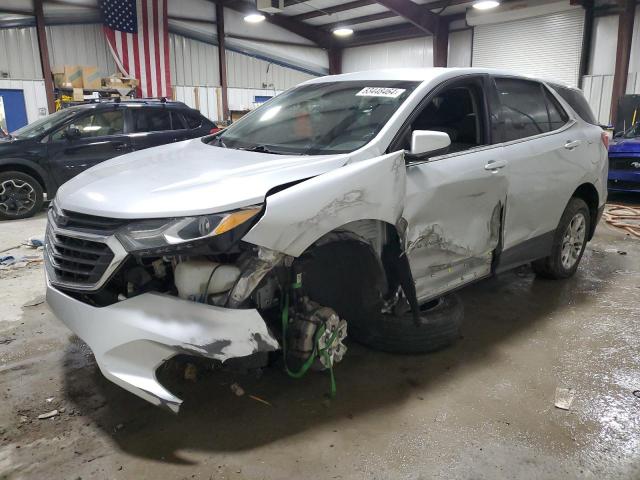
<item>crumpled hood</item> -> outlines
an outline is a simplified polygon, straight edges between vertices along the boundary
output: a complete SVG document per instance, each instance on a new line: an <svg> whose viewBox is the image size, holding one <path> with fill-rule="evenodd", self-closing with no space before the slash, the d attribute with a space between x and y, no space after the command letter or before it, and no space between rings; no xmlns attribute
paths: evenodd
<svg viewBox="0 0 640 480"><path fill-rule="evenodd" d="M640 153L640 138L630 138L628 139L614 139L611 143L609 147L609 153Z"/></svg>
<svg viewBox="0 0 640 480"><path fill-rule="evenodd" d="M130 153L102 163L82 173L66 183L58 190L56 200L60 208L81 213L116 218L154 218L216 213L263 202L268 191L277 186L319 175L344 165L349 155L305 156L286 156L244 151L211 146L204 143L199 138Z"/></svg>

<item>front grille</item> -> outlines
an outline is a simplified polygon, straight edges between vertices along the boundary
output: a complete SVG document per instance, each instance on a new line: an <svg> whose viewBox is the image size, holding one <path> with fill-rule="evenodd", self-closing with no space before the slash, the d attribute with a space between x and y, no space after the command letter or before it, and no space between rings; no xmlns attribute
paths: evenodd
<svg viewBox="0 0 640 480"><path fill-rule="evenodd" d="M615 180L608 180L608 188L612 189L623 190L640 190L640 182L623 181Z"/></svg>
<svg viewBox="0 0 640 480"><path fill-rule="evenodd" d="M124 221L57 210L54 205L49 211L47 229L45 239L45 266L50 282L56 286L72 290L85 291L98 290L115 271L128 254L112 234Z"/></svg>
<svg viewBox="0 0 640 480"><path fill-rule="evenodd" d="M611 158L609 162L609 166L610 170L636 170L640 172L640 157L635 158Z"/></svg>
<svg viewBox="0 0 640 480"><path fill-rule="evenodd" d="M55 275L54 281L57 283L91 285L98 283L115 256L110 248L104 243L74 237L63 234L55 233L49 228L47 234L47 240L46 244L51 270Z"/></svg>
<svg viewBox="0 0 640 480"><path fill-rule="evenodd" d="M52 217L57 226L62 227L66 229L103 235L111 235L119 228L127 223L127 220L95 216L81 213L66 211L60 213L53 209L52 212Z"/></svg>

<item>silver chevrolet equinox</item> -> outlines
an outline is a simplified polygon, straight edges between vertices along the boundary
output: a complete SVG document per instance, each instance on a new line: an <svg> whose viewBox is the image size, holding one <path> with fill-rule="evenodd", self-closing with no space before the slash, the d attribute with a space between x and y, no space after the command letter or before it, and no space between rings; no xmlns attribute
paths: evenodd
<svg viewBox="0 0 640 480"><path fill-rule="evenodd" d="M156 370L174 355L185 354L220 362L244 356L265 363L271 351L281 350L286 371L295 377L312 370L330 370L345 357L349 339L386 351L422 352L441 348L455 339L462 314L461 302L453 290L531 261L536 275L558 280L574 274L606 201L607 139L578 90L501 71L433 68L361 72L313 79L281 94L220 133L128 154L91 168L62 186L49 211L46 244L47 301L57 317L90 346L105 377L152 403L178 411L182 401L157 380Z"/></svg>

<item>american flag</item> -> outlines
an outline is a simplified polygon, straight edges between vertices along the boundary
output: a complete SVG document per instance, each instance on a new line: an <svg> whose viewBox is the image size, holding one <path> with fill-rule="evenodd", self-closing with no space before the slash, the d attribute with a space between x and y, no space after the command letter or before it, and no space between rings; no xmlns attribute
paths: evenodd
<svg viewBox="0 0 640 480"><path fill-rule="evenodd" d="M100 4L103 20L103 29L117 66L121 73L139 80L138 95L144 97L171 97L171 85L169 63L169 54L167 0L101 0Z"/></svg>

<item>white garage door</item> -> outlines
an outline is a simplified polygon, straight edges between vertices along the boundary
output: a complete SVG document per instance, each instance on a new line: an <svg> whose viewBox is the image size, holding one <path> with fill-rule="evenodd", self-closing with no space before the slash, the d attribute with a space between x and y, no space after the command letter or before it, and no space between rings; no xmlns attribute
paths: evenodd
<svg viewBox="0 0 640 480"><path fill-rule="evenodd" d="M580 60L584 23L584 11L580 8L542 16L489 25L479 25L474 28L473 49L473 66L507 69L518 73L557 81L574 86L578 86Z"/></svg>

